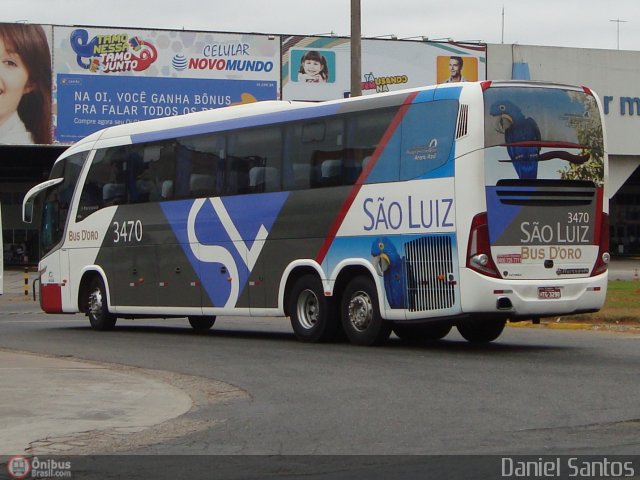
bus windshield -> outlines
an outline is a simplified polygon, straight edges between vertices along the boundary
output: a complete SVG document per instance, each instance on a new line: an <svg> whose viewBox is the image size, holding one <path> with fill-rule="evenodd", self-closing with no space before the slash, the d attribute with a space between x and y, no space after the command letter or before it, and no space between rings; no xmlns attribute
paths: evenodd
<svg viewBox="0 0 640 480"><path fill-rule="evenodd" d="M485 121L485 145L487 149L487 173L496 178L533 179L591 180L597 185L602 185L604 173L604 153L602 125L595 98L587 91L575 89L511 86L493 86L484 92ZM488 178L488 184L495 184Z"/></svg>
<svg viewBox="0 0 640 480"><path fill-rule="evenodd" d="M40 242L41 256L45 255L61 242L63 238L74 189L88 152L82 152L68 157L55 163L50 176L51 179L64 178L62 182L47 190L44 199L41 219Z"/></svg>

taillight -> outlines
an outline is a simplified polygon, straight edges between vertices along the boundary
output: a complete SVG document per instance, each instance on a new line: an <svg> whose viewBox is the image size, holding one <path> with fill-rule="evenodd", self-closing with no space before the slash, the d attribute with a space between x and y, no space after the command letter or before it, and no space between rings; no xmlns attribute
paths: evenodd
<svg viewBox="0 0 640 480"><path fill-rule="evenodd" d="M603 213L601 217L599 247L598 255L595 266L591 273L591 276L595 276L603 273L607 270L610 259L609 244L609 214Z"/></svg>
<svg viewBox="0 0 640 480"><path fill-rule="evenodd" d="M467 267L479 273L496 278L501 278L499 273L491 256L488 227L487 214L488 213L484 212L477 215L473 218L469 238L467 254Z"/></svg>

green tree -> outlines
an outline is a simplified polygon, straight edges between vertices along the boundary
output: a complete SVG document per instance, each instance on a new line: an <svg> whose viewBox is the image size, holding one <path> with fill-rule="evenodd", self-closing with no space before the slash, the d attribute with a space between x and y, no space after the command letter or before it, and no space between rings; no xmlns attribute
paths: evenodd
<svg viewBox="0 0 640 480"><path fill-rule="evenodd" d="M584 108L584 116L573 120L578 141L583 147L580 153L582 155L589 155L589 160L581 164L577 164L571 163L560 172L562 179L571 180L590 180L599 186L603 185L604 179L604 155L603 132L600 116L595 99L590 95L570 92L573 101L580 102Z"/></svg>

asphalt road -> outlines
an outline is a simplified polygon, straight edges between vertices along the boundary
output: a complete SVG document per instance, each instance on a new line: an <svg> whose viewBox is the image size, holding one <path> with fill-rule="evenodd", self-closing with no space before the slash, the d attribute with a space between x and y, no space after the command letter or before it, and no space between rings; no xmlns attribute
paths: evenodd
<svg viewBox="0 0 640 480"><path fill-rule="evenodd" d="M394 339L381 348L361 348L346 344L309 345L296 342L287 319L219 319L211 333L193 335L186 320L120 321L114 332L90 331L86 318L79 315L48 316L37 312L37 305L16 302L0 315L0 347L160 370L225 382L245 392L222 402L203 403L181 419L191 427L120 445L119 453L182 455L190 454L295 455L325 454L378 455L419 454L553 454L640 454L640 408L637 370L640 363L640 334L507 328L497 342L482 346L469 345L454 331L443 341L412 347Z"/></svg>

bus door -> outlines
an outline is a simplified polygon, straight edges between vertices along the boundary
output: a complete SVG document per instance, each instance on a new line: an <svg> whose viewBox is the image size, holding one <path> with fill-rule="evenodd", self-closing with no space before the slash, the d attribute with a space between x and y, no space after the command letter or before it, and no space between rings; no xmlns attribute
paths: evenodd
<svg viewBox="0 0 640 480"><path fill-rule="evenodd" d="M111 221L108 237L108 246L103 253L108 256L99 259L98 265L103 266L108 278L112 304L117 305L117 312L127 312L126 306L150 306L157 305L158 264L153 236L151 235L153 222L146 206L142 208L131 205L123 205L116 207L109 207L117 209Z"/></svg>
<svg viewBox="0 0 640 480"><path fill-rule="evenodd" d="M35 200L39 193L43 193L42 210L40 230L40 253L42 257L39 265L40 279L40 301L42 309L49 313L61 313L64 307L71 305L69 281L69 257L66 245L71 239L66 235L68 218L71 207L72 198L80 172L87 156L87 152L81 152L70 156L56 162L52 170L50 179L32 188L25 196L23 202L23 221L30 223L33 218ZM61 247L65 248L65 254L61 252Z"/></svg>
<svg viewBox="0 0 640 480"><path fill-rule="evenodd" d="M157 263L157 305L171 307L192 308L191 314L197 315L201 313L202 297L202 291L200 283L200 263L191 264L185 256L185 249L193 248L198 249L198 245L184 245L176 241L175 237L171 236L166 232L161 232L164 239L160 239L155 248Z"/></svg>

